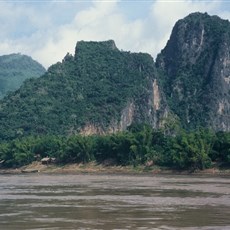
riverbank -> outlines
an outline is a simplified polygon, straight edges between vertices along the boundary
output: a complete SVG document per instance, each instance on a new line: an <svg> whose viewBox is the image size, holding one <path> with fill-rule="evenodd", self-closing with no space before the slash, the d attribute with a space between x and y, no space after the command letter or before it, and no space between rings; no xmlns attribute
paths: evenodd
<svg viewBox="0 0 230 230"><path fill-rule="evenodd" d="M168 168L156 166L152 166L148 167L143 165L135 166L137 167L129 166L120 166L108 165L98 164L94 162L89 163L85 164L68 164L64 165L50 164L43 164L37 161L28 165L19 168L9 169L0 169L0 174L9 174L32 173L37 173L68 174L109 174L150 174L148 175L155 174L170 174L187 175L191 174L200 175L225 175L230 176L230 168L224 168L226 169L216 167L208 169L202 170L193 171L185 170L175 170Z"/></svg>

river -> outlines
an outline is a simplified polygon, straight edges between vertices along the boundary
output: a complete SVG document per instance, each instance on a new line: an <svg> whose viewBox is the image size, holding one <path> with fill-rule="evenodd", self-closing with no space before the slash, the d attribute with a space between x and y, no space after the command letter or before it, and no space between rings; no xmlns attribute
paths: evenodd
<svg viewBox="0 0 230 230"><path fill-rule="evenodd" d="M66 174L62 175L42 174L21 174L17 175L0 175L0 229L3 230L55 230L80 229L85 230L98 229L105 230L132 229L146 230L144 229L185 230L215 230L219 229L224 230L230 229L230 178L228 177L155 175L150 176L130 175L82 175Z"/></svg>

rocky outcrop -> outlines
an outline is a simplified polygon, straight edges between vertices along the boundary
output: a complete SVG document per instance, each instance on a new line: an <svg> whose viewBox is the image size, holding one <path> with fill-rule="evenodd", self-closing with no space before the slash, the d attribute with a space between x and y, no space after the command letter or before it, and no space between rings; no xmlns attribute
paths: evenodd
<svg viewBox="0 0 230 230"><path fill-rule="evenodd" d="M123 110L121 114L121 116L119 124L119 128L116 130L122 131L126 130L128 126L129 126L133 123L135 110L135 107L133 102L130 102Z"/></svg>
<svg viewBox="0 0 230 230"><path fill-rule="evenodd" d="M163 74L161 80L166 97L171 110L179 117L184 127L191 128L202 126L211 128L215 130L230 131L230 121L229 117L230 113L230 87L229 83L230 73L230 24L228 20L223 20L216 16L209 16L208 14L194 13L177 22L174 27L170 38L166 46L158 56L156 62L157 67Z"/></svg>

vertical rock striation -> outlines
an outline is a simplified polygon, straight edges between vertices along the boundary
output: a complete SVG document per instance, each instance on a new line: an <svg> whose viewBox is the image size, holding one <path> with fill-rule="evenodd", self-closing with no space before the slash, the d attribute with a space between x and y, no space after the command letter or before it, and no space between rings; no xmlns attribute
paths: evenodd
<svg viewBox="0 0 230 230"><path fill-rule="evenodd" d="M156 66L162 72L161 81L170 108L180 119L184 127L189 128L194 128L202 126L211 128L215 130L230 131L230 79L230 24L228 20L223 20L216 16L210 16L205 13L193 13L183 19L178 21L173 28L171 36L166 46L157 57Z"/></svg>

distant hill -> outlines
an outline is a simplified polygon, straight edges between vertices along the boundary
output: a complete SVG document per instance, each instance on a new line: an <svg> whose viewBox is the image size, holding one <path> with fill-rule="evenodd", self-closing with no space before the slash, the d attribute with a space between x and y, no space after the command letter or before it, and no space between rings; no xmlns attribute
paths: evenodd
<svg viewBox="0 0 230 230"><path fill-rule="evenodd" d="M45 73L45 69L42 65L35 61L30 57L25 55L17 54L8 54L10 55L6 55L0 56L0 98L4 97L9 91L13 91L17 89L21 86L23 81L29 78L36 78L40 76Z"/></svg>

